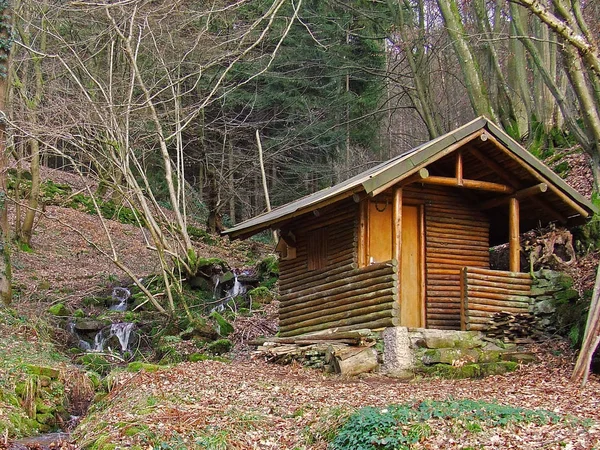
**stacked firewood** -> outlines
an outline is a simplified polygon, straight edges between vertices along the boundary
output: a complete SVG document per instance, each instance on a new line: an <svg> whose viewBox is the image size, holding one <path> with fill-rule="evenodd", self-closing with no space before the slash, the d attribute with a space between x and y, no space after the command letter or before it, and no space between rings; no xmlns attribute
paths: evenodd
<svg viewBox="0 0 600 450"><path fill-rule="evenodd" d="M377 353L374 348L376 341L374 336L370 330L357 330L345 332L332 332L324 334L305 335L294 337L275 337L253 342L258 346L255 356L262 357L271 362L282 364L289 364L293 362L298 362L305 366L345 375L353 375L375 369L378 365Z"/></svg>
<svg viewBox="0 0 600 450"><path fill-rule="evenodd" d="M519 344L530 342L540 333L534 316L528 313L521 313L517 314L505 312L497 312L492 315L488 324L485 330L486 335L489 337Z"/></svg>

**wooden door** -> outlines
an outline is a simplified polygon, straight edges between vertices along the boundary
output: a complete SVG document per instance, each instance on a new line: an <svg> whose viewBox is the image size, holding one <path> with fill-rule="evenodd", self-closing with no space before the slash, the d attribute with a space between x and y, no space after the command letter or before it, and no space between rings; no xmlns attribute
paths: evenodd
<svg viewBox="0 0 600 450"><path fill-rule="evenodd" d="M370 201L368 215L368 236L367 257L366 264L382 262L392 260L393 240L392 212L393 208L391 202L384 200L382 201Z"/></svg>
<svg viewBox="0 0 600 450"><path fill-rule="evenodd" d="M423 315L424 307L421 289L422 275L421 240L421 235L420 231L421 223L421 212L419 206L402 205L402 226L401 249L400 278L400 322L402 326L413 327L423 327Z"/></svg>

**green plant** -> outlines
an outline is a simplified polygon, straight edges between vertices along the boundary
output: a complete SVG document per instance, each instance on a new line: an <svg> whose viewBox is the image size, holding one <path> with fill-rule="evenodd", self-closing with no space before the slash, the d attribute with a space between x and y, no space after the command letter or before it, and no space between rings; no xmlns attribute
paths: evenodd
<svg viewBox="0 0 600 450"><path fill-rule="evenodd" d="M353 449L362 450L397 450L409 449L432 433L431 425L427 423L431 419L456 421L460 420L466 431L474 433L480 432L485 426L490 427L505 426L512 423L531 423L538 424L555 423L563 419L555 413L543 410L533 410L473 400L449 400L441 401L426 401L412 404L390 405L385 408L366 407L359 410L351 416L341 428L329 446L331 450Z"/></svg>

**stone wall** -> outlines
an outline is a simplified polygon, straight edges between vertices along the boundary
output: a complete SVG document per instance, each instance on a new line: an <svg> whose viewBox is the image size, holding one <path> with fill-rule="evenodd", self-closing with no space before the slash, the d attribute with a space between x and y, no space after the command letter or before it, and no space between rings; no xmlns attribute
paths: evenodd
<svg viewBox="0 0 600 450"><path fill-rule="evenodd" d="M538 330L546 334L556 334L567 336L573 326L581 320L585 320L585 302L581 301L578 291L573 288L573 279L568 275L561 272L545 269L534 272L534 278L531 293L531 311L535 318Z"/></svg>
<svg viewBox="0 0 600 450"><path fill-rule="evenodd" d="M514 344L506 344L502 342L486 338L481 332L427 329L411 329L403 327L385 329L382 334L384 345L383 364L381 368L381 372L393 377L402 378L408 378L420 373L432 374L452 378L458 378L481 377L489 375L505 373L516 369L519 363L530 362L536 360L533 355L519 351Z"/></svg>

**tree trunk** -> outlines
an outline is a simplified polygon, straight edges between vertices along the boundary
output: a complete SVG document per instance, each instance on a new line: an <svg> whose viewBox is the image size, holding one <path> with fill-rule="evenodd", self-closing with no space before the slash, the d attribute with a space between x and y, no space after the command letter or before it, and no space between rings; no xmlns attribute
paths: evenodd
<svg viewBox="0 0 600 450"><path fill-rule="evenodd" d="M455 0L437 0L445 23L446 28L451 40L461 68L465 84L470 101L474 111L478 115L484 115L488 117L493 121L498 122L497 116L489 100L488 93L484 85L479 67L465 38L466 34L460 18L457 4Z"/></svg>
<svg viewBox="0 0 600 450"><path fill-rule="evenodd" d="M416 21L405 13L404 8L410 10L411 4L406 1L397 8L392 3L388 2L392 11L396 12L396 23L400 33L404 56L406 57L413 79L415 92L407 91L415 108L426 125L430 139L434 139L442 133L442 129L436 119L432 106L430 92L425 81L426 73L424 69L425 61L424 37L425 31L423 0L419 0L418 5L418 37L417 42L411 42L407 28L415 26Z"/></svg>
<svg viewBox="0 0 600 450"><path fill-rule="evenodd" d="M505 129L514 137L518 137L523 132L518 127L518 122L511 94L507 88L508 84L503 72L496 49L492 43L494 38L488 15L486 8L485 1L481 0L475 0L474 5L480 30L484 38L484 47L486 51L490 65L490 72L491 81L490 85L495 86L497 90L496 103L494 104L495 110L502 112L500 119ZM496 20L499 21L499 11L496 9L495 14Z"/></svg>
<svg viewBox="0 0 600 450"><path fill-rule="evenodd" d="M12 276L10 254L10 231L8 221L7 201L8 197L6 173L7 175L7 151L6 120L0 120L0 228L2 235L0 239L0 296L1 300L4 305L9 305L12 300ZM4 43L0 47L0 111L4 117L8 117L7 99L8 87L8 79L10 59L10 44L7 44L10 35L11 25L10 21L12 15L8 6L1 10L0 19L0 42Z"/></svg>
<svg viewBox="0 0 600 450"><path fill-rule="evenodd" d="M510 94L513 98L513 103L519 131L523 135L530 130L530 124L532 106L531 105L531 94L529 85L527 81L527 60L525 54L525 50L521 42L516 38L518 34L515 28L514 21L510 21L510 31L511 37L509 41L508 76L507 83L511 91ZM523 11L519 8L519 13Z"/></svg>

